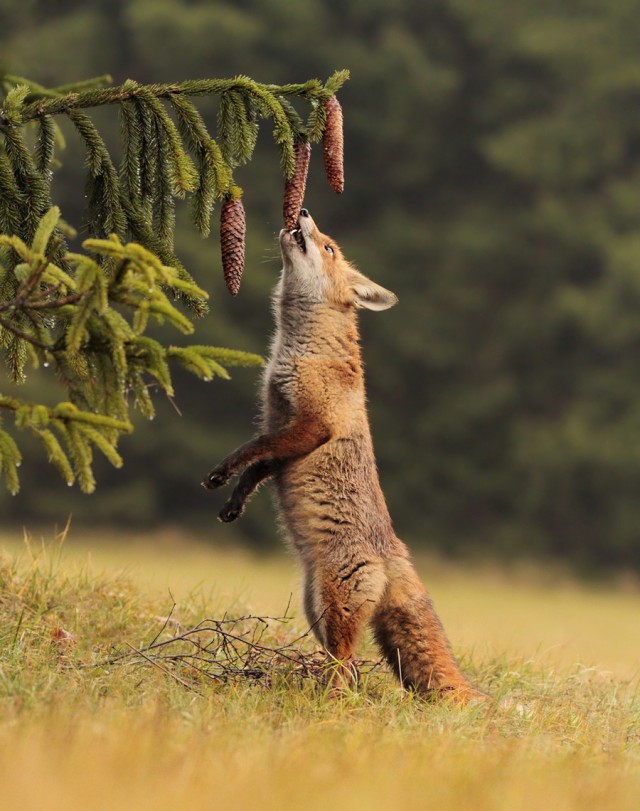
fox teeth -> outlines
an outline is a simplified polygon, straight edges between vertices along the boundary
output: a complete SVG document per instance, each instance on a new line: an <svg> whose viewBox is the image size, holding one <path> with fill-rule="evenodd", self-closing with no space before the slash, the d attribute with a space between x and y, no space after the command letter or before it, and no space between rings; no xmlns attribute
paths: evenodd
<svg viewBox="0 0 640 811"><path fill-rule="evenodd" d="M304 235L300 227L295 227L297 228L292 229L290 233L294 238L296 243L301 250L306 253L306 247Z"/></svg>

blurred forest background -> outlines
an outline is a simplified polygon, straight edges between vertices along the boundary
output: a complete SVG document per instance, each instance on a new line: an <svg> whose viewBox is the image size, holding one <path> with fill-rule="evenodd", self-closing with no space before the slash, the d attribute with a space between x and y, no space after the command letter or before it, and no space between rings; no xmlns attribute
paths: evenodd
<svg viewBox="0 0 640 811"><path fill-rule="evenodd" d="M336 68L350 68L351 80L338 94L345 110L346 190L339 198L327 186L318 147L312 159L306 203L319 224L364 272L398 294L401 303L387 314L366 314L361 318L373 431L381 475L397 531L410 542L456 553L559 556L581 567L640 565L640 0L507 1L439 0L236 0L228 2L205 0L0 0L0 61L8 71L51 86L110 72L115 81L156 82L247 74L259 81L279 83L326 77ZM6 523L81 522L147 527L163 523L204 526L211 537L224 495L207 493L198 484L211 465L252 434L258 378L255 370L236 370L233 381L204 383L176 375L178 413L164 402L153 424L140 420L133 435L123 440L124 469L97 466L98 491L89 497L68 489L37 446L23 442L22 493L16 497L0 492L0 508ZM216 234L203 242L184 221L179 230L177 251L195 278L212 296L212 312L196 328L199 341L266 354L271 328L269 293L278 276L282 178L270 132L263 132L253 162L238 172L247 211L248 257L244 286L235 300L224 289ZM83 205L82 152L70 131L54 195L69 223L80 225ZM237 527L253 545L272 545L278 538L264 493L255 500ZM117 110L97 110L95 120L117 142ZM43 382L35 372L26 385L41 397ZM201 107L211 123L214 104Z"/></svg>

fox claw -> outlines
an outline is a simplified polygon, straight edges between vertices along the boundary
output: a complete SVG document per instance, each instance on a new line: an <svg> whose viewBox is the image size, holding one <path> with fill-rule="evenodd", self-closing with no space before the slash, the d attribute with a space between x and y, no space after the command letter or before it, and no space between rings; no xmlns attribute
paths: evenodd
<svg viewBox="0 0 640 811"><path fill-rule="evenodd" d="M208 475L202 483L202 486L208 489L216 489L226 484L230 477L226 472L213 469Z"/></svg>
<svg viewBox="0 0 640 811"><path fill-rule="evenodd" d="M230 503L228 503L223 507L218 516L219 520L224 523L229 523L235 521L242 513L242 507L238 507Z"/></svg>

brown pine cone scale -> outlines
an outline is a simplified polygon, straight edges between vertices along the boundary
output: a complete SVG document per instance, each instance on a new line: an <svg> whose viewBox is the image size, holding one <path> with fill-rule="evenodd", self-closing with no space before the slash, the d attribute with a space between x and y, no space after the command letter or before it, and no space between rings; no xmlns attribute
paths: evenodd
<svg viewBox="0 0 640 811"><path fill-rule="evenodd" d="M283 205L283 213L284 227L289 230L295 228L304 199L311 152L311 146L309 142L302 142L295 145L295 167L293 175L285 181Z"/></svg>
<svg viewBox="0 0 640 811"><path fill-rule="evenodd" d="M229 198L223 203L221 211L221 220L220 233L222 264L225 282L230 293L235 296L239 290L243 274L245 258L245 241L246 227L245 212L241 199Z"/></svg>
<svg viewBox="0 0 640 811"><path fill-rule="evenodd" d="M323 155L326 174L332 189L337 193L342 193L344 189L344 149L343 116L341 105L334 95L326 103L325 107L327 115L325 129L323 135Z"/></svg>

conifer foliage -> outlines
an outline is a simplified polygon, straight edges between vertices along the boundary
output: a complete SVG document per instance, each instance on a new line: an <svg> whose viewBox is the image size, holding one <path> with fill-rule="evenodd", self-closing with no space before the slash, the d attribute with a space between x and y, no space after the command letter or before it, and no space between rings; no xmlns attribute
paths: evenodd
<svg viewBox="0 0 640 811"><path fill-rule="evenodd" d="M171 363L176 363L202 378L228 377L227 366L261 364L260 356L224 348L196 345L166 345L146 333L150 324L167 324L186 336L194 331L191 317L205 314L207 294L197 286L174 252L175 200L188 197L193 224L202 236L208 236L215 201L223 201L221 238L225 276L232 292L238 292L244 257L244 213L237 210L242 192L233 181L234 167L251 160L261 118L271 119L285 179L292 177L295 167L294 144L322 138L326 120L325 106L349 75L340 70L324 84L317 80L281 86L264 85L244 77L149 85L128 81L118 87L108 86L108 77L52 90L8 74L0 78L0 353L12 382L24 383L28 365L49 367L68 392L68 400L51 407L0 393L0 471L10 492L18 492L21 455L14 436L16 428L29 431L41 441L48 457L70 485L77 481L85 493L95 489L92 461L96 448L116 467L123 463L116 446L120 435L131 432L130 409L136 406L146 418L154 417L153 389L172 396ZM69 242L77 236L51 198L52 170L58 165L55 153L64 143L56 120L64 116L72 123L86 151L86 206L82 252L70 251ZM118 106L123 144L118 165L87 110L104 105ZM212 137L193 98L219 95L216 138ZM290 101L296 97L310 105L306 123Z"/></svg>

